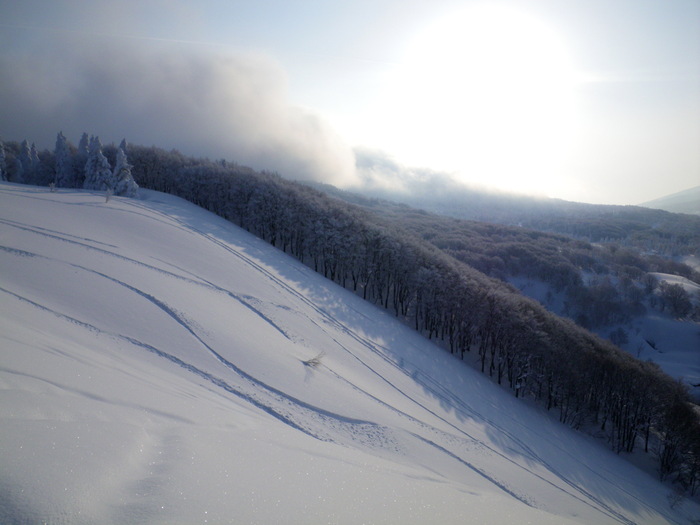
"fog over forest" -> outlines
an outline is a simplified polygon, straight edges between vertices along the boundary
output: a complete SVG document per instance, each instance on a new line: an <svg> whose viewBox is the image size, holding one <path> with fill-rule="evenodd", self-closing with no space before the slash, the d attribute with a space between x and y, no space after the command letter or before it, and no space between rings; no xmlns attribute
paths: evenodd
<svg viewBox="0 0 700 525"><path fill-rule="evenodd" d="M0 105L0 133L5 137L29 137L41 148L52 148L57 128L69 136L79 136L86 129L94 130L105 142L118 142L126 135L135 143L149 144L156 140L189 155L231 159L257 168L284 173L288 178L322 181L342 185L352 181L354 176L354 157L351 150L318 114L292 105L287 96L285 74L273 60L263 55L202 52L190 47L162 48L143 45L139 42L106 42L95 48L82 46L80 40L69 40L68 44L45 48L39 55L0 54L0 69L18 73L5 76L0 84L0 100L14 102Z"/></svg>

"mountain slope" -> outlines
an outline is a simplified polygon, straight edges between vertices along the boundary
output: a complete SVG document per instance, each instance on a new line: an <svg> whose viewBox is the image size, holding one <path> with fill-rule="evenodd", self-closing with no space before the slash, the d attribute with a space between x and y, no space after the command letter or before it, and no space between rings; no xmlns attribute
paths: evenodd
<svg viewBox="0 0 700 525"><path fill-rule="evenodd" d="M686 523L700 512L700 506L688 501L669 507L668 488L596 442L553 421L546 414L519 401L397 321L229 223L177 198L147 191L143 201L112 198L78 190L50 193L44 189L4 184L0 187L0 421L0 522L297 523L523 523Z"/></svg>
<svg viewBox="0 0 700 525"><path fill-rule="evenodd" d="M689 215L690 211L671 213L662 206L645 207L639 206L601 205L488 191L458 186L444 187L438 182L407 193L403 193L390 190L364 190L357 188L349 192L325 184L309 184L318 189L347 202L372 207L395 207L398 203L440 215L460 219L522 227L533 230L570 236L591 242L616 242L639 250L673 256L680 256L697 253L700 249L700 216ZM691 195L690 209L697 209L698 199L693 204Z"/></svg>
<svg viewBox="0 0 700 525"><path fill-rule="evenodd" d="M700 186L692 188L643 203L641 206L651 208L660 209L676 213L682 213L700 215Z"/></svg>

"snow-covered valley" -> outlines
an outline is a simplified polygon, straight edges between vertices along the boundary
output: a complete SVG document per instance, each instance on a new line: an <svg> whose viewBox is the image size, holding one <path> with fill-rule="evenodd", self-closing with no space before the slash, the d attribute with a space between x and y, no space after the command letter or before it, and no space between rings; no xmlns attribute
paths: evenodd
<svg viewBox="0 0 700 525"><path fill-rule="evenodd" d="M0 523L570 523L691 523L700 518L700 504L670 498L671 488L590 437L561 425L540 408L526 404L383 312L230 223L177 198L145 190L140 200L112 198L88 191L48 189L2 183L0 192Z"/></svg>

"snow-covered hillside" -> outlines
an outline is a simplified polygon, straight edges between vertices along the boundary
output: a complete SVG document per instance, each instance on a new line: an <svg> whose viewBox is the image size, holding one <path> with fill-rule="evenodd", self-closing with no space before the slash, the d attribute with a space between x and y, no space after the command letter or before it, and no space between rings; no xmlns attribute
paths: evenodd
<svg viewBox="0 0 700 525"><path fill-rule="evenodd" d="M691 394L696 400L700 401L700 326L698 322L686 319L677 319L668 312L660 312L656 309L649 307L646 312L623 324L603 327L595 330L601 337L608 338L617 329L623 329L628 340L617 344L636 358L658 364L663 371L687 385ZM523 277L511 277L509 282L524 294L538 301L552 311L560 315L567 315L564 294L556 292L551 285L539 280ZM700 286L686 278L663 273L651 273L658 281L681 285L695 302L700 295ZM685 259L689 264L697 264L697 257L689 257Z"/></svg>
<svg viewBox="0 0 700 525"><path fill-rule="evenodd" d="M676 213L700 214L700 185L692 188L643 203L641 206L658 209L661 209Z"/></svg>
<svg viewBox="0 0 700 525"><path fill-rule="evenodd" d="M596 441L557 423L541 410L525 404L387 315L231 224L177 198L146 191L140 201L74 190L51 193L45 189L2 183L0 190L0 523L528 523L689 523L700 515L700 504L669 498L670 489Z"/></svg>

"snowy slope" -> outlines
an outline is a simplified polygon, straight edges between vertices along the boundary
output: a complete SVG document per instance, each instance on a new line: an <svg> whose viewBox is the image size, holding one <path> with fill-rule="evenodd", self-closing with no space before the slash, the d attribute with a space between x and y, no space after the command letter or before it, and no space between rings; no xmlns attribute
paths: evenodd
<svg viewBox="0 0 700 525"><path fill-rule="evenodd" d="M676 213L700 214L700 185L692 188L643 203L640 206L651 208L660 209Z"/></svg>
<svg viewBox="0 0 700 525"><path fill-rule="evenodd" d="M552 523L687 523L700 515L700 505L686 500L671 509L668 488L597 442L552 421L548 415L517 400L392 318L231 224L176 198L146 191L140 202L67 189L59 192L2 183L0 191L0 523ZM303 362L323 353L316 368Z"/></svg>

